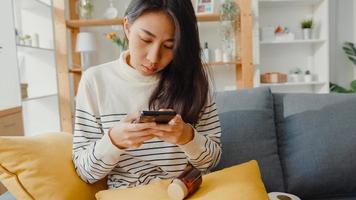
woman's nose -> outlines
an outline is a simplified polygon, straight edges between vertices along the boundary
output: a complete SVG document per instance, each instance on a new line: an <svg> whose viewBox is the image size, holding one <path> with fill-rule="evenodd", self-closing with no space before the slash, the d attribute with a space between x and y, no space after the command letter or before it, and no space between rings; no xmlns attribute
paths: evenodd
<svg viewBox="0 0 356 200"><path fill-rule="evenodd" d="M160 56L160 46L156 45L154 46L152 46L149 50L148 55L147 53L147 58L150 62L151 64L155 64L159 62Z"/></svg>

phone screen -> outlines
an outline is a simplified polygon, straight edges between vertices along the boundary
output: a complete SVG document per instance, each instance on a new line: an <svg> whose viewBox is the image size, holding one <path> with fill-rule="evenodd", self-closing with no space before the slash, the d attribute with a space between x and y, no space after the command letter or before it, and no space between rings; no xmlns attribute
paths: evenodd
<svg viewBox="0 0 356 200"><path fill-rule="evenodd" d="M138 123L142 123L153 122L164 124L168 123L168 122L176 116L176 112L174 111L142 111L140 116L138 120L137 119Z"/></svg>

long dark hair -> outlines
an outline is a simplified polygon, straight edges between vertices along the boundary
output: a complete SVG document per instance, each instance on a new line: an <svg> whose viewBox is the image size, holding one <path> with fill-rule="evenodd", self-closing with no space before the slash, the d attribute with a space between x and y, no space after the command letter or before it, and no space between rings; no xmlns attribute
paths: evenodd
<svg viewBox="0 0 356 200"><path fill-rule="evenodd" d="M175 39L174 56L172 61L162 72L158 86L153 92L149 101L149 109L171 108L181 115L184 121L192 124L196 124L199 118L201 110L206 105L209 89L208 74L203 65L201 59L201 50L197 22L193 6L190 0L132 0L127 9L125 15L128 19L128 22L131 24L145 12L156 11L163 11L171 16L175 24Z"/></svg>

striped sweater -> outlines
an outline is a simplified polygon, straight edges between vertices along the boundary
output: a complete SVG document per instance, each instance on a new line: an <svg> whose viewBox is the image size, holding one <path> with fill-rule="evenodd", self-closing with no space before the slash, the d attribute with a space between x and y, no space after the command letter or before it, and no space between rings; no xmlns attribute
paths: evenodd
<svg viewBox="0 0 356 200"><path fill-rule="evenodd" d="M144 76L127 64L126 59L128 52L123 52L118 60L90 68L84 73L80 82L76 100L75 127L73 141L73 161L78 175L86 182L93 183L108 176L108 188L125 188L149 183L155 180L172 178L178 176L184 169L188 162L202 171L207 172L218 163L221 155L220 137L221 133L220 124L215 103L209 97L206 105L201 112L200 119L194 129L194 136L193 140L183 145L174 145L155 138L147 141L137 149L128 149L122 150L113 145L108 135L108 130L128 114L148 109L148 100L159 80L159 75L149 76Z"/></svg>

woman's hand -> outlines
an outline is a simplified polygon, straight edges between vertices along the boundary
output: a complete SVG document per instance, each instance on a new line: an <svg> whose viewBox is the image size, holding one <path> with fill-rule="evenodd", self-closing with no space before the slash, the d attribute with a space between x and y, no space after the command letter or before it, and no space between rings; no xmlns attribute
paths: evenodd
<svg viewBox="0 0 356 200"><path fill-rule="evenodd" d="M156 126L156 123L132 123L133 120L137 118L137 116L127 116L116 125L109 130L109 136L113 144L117 147L121 149L132 148L137 148L143 144L144 142L153 138L156 137L154 134L158 130L151 129Z"/></svg>
<svg viewBox="0 0 356 200"><path fill-rule="evenodd" d="M189 142L193 139L194 135L194 133L193 129L190 124L185 123L180 115L176 115L168 124L155 124L157 125L151 128L157 130L154 133L157 137L166 142L173 144L183 145Z"/></svg>

